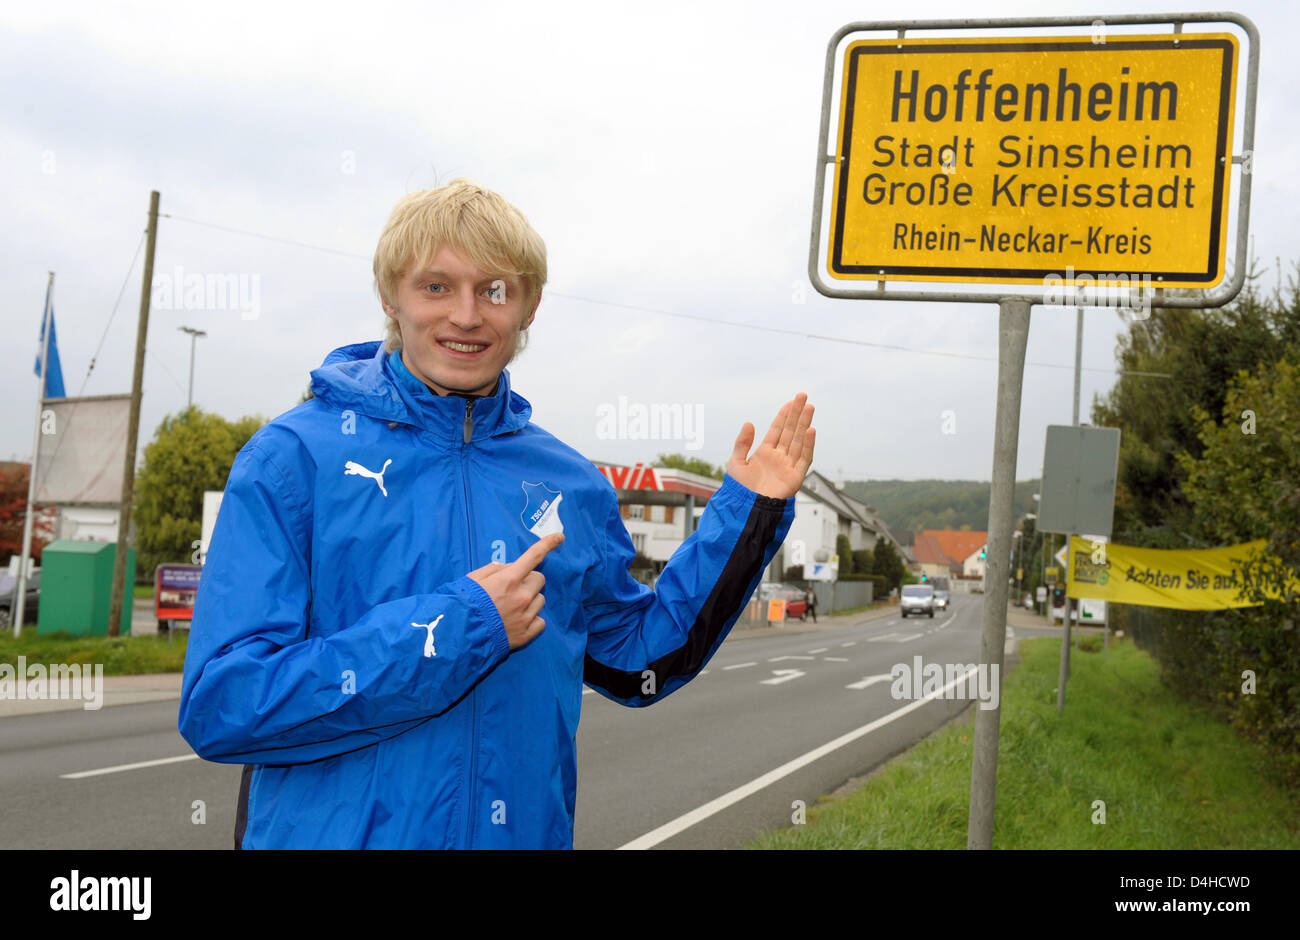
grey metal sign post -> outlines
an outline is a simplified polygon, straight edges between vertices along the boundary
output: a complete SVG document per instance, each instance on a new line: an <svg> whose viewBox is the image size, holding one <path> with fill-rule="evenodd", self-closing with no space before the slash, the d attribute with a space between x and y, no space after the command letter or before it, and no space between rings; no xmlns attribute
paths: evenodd
<svg viewBox="0 0 1300 940"><path fill-rule="evenodd" d="M1118 474L1120 430L1112 428L1080 427L1076 426L1048 426L1046 435L1039 524L1042 531L1064 533L1066 537L1064 579L1069 581L1071 540L1076 533L1109 539L1112 532L1114 497ZM1071 615L1078 605L1068 601L1063 616L1063 632L1058 685L1058 712L1063 711L1069 674L1072 624Z"/></svg>
<svg viewBox="0 0 1300 940"><path fill-rule="evenodd" d="M835 287L823 282L820 265L828 170L847 171L848 156L828 152L836 64L841 42L852 33L894 34L897 48L878 47L862 51L898 57L893 105L935 122L969 109L1010 105L983 75L959 74L950 86L910 84L912 63L921 61L902 42L909 31L1079 29L1079 47L1101 27L1144 25L1172 30L1161 43L1168 48L1210 44L1182 31L1190 23L1231 23L1239 27L1249 40L1241 151L1222 133L1217 142L1215 186L1225 185L1231 165L1239 165L1235 263L1226 282L1213 289L1170 296L1148 276L1144 287L1124 286L1114 300L1124 307L1204 308L1225 305L1239 293L1245 281L1259 49L1259 32L1249 19L1235 12L1108 16L1104 18L1064 17L859 22L844 26L830 39L826 58L808 268L810 280L819 293L831 298L999 304L999 369L989 521L990 531L986 576L991 586L984 599L981 645L981 669L995 667L996 681L1001 682L1021 396L1030 311L1034 304L1077 307L1078 278L1061 298L1050 299L1043 290L1018 292L1004 283L1029 283L1033 263L1016 264L1000 285L998 268L985 265L909 266L895 262L875 268L844 261L847 186L837 184L827 267L836 269L836 279L857 279L860 288ZM968 836L968 849L992 848L1000 708L976 710ZM970 148L956 139L931 157L947 180L935 176L917 192L919 200L970 200L971 189L962 187L958 170L972 165ZM923 251L944 248L955 254L964 248L967 234L937 226L926 229L895 215L893 241ZM889 290L891 279L995 282L993 290ZM915 183L863 189L862 196L871 206L884 205L886 198L910 201ZM1046 112L1051 88L1024 87L1026 110L1036 94ZM1069 75L1060 75L1058 109L1072 92L1077 106L1083 91L1073 93ZM855 117L841 95L841 120ZM1227 237L1216 222L1209 244ZM1147 104L1154 109L1158 87L1148 89ZM996 245L1005 233L979 234ZM930 44L929 52L943 49L944 36ZM1088 94L1090 109L1103 93ZM891 162L901 155L885 144ZM926 278L924 273L935 269L946 273ZM1115 46L1124 42L1123 34L1115 34Z"/></svg>

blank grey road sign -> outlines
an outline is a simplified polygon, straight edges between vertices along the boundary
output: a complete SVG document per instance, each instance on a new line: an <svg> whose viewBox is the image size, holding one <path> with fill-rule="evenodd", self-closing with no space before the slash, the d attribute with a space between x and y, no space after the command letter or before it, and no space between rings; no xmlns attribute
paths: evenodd
<svg viewBox="0 0 1300 940"><path fill-rule="evenodd" d="M1120 439L1120 429L1071 426L1047 426L1042 489L1037 527L1040 531L1096 535L1107 538L1111 536Z"/></svg>

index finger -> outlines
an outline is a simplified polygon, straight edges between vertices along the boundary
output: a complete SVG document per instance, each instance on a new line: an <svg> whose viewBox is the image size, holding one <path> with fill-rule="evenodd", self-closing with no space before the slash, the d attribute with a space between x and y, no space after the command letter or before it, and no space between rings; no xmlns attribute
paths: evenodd
<svg viewBox="0 0 1300 940"><path fill-rule="evenodd" d="M515 561L512 565L525 571L531 571L539 565L548 553L563 541L564 537L562 532L548 535L537 541Z"/></svg>

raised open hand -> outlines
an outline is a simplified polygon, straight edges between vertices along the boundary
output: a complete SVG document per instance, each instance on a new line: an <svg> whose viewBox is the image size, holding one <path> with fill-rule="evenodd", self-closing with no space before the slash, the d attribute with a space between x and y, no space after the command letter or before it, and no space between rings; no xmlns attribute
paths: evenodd
<svg viewBox="0 0 1300 940"><path fill-rule="evenodd" d="M749 452L755 438L755 428L749 421L743 425L725 471L744 487L762 495L777 498L787 498L797 493L812 462L816 431L810 426L815 407L806 404L807 394L800 393L781 408L762 442L750 457Z"/></svg>

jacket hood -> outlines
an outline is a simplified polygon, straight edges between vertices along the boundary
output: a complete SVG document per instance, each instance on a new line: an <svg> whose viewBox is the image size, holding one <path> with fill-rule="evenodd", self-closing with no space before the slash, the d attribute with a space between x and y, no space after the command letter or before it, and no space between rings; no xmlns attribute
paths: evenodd
<svg viewBox="0 0 1300 940"><path fill-rule="evenodd" d="M508 370L503 369L494 392L489 396L437 395L410 372L401 361L400 350L385 355L382 341L371 341L339 347L328 354L321 366L310 373L312 393L327 405L340 411L348 409L377 419L411 425L433 433L439 440L463 442L468 399L474 401L470 416L473 426L471 440L518 431L528 425L532 404L511 390Z"/></svg>

